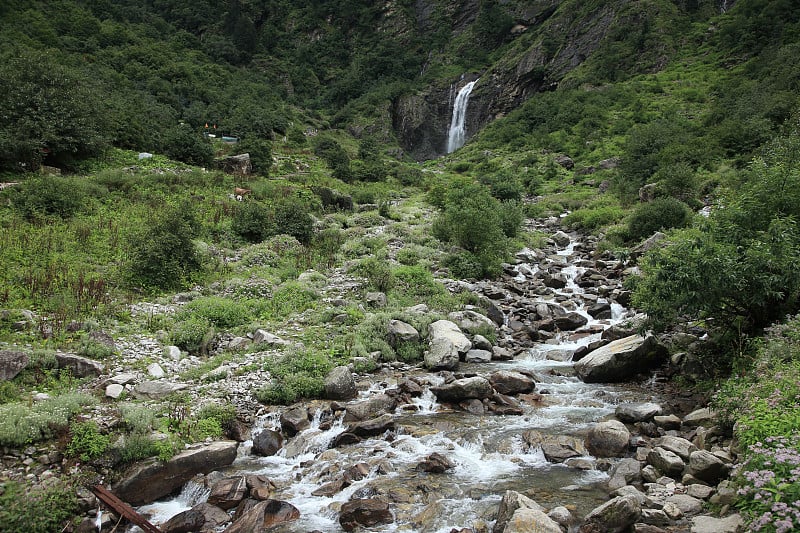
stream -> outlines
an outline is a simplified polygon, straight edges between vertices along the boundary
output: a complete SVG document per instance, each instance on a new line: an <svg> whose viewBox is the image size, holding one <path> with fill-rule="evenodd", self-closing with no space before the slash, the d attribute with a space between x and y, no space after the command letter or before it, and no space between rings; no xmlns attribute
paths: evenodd
<svg viewBox="0 0 800 533"><path fill-rule="evenodd" d="M357 443L330 448L333 439L347 428L340 416L333 418L322 401L310 428L287 440L275 457L261 457L250 454L251 441L241 444L236 462L222 472L226 475L264 474L278 487L272 497L289 502L300 510L301 519L273 530L280 532L343 532L338 522L340 505L352 498L388 497L395 522L366 530L447 533L464 528L476 531L490 529L504 491L513 490L526 494L546 508L565 506L578 519L609 498L604 486L608 462L586 455L567 460L567 464L550 462L529 433L572 437L581 444L592 425L612 414L619 403L660 401L656 392L646 383L610 384L588 384L575 377L571 355L577 349L599 339L602 331L633 314L597 290L581 288L574 282L586 269L587 257L576 251L575 236L570 244L557 248L537 263L521 263L513 267L515 284L533 284L539 270L556 268L566 280L565 286L528 297L535 303L559 305L586 318L589 323L575 331L558 332L546 342L537 342L511 360L482 363L461 363L456 374L486 376L499 370L528 372L536 382L535 394L519 397L522 415L476 414L437 402L429 388L443 383L442 373L431 373L420 367L394 365L368 377L370 385L359 392L359 401L397 387L399 381L409 377L423 386L424 392L410 404L401 405L394 411L395 431ZM139 508L156 525L206 499L210 491L190 481L178 497ZM370 474L331 496L313 493L347 468L358 463L367 463ZM455 462L455 468L436 474L418 471L417 466L435 451ZM261 428L281 431L278 412L261 416L252 431L255 436ZM586 311L591 305L606 301L611 304L611 318L596 320ZM617 288L621 280L604 280Z"/></svg>

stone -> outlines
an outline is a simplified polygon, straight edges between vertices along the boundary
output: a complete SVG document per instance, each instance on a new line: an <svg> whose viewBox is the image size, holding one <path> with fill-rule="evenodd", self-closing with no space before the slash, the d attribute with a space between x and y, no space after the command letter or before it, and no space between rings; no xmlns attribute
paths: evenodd
<svg viewBox="0 0 800 533"><path fill-rule="evenodd" d="M153 399L162 399L176 392L187 388L188 384L175 383L164 381L145 381L136 385L133 390L135 396Z"/></svg>
<svg viewBox="0 0 800 533"><path fill-rule="evenodd" d="M587 309L587 313L595 319L597 320L608 319L612 319L612 311L610 303L606 302L599 302L594 304Z"/></svg>
<svg viewBox="0 0 800 533"><path fill-rule="evenodd" d="M646 371L660 363L667 354L666 348L659 343L654 336L650 335L643 337L639 335L632 335L612 342L591 352L576 363L574 367L577 374L586 383L603 382L619 382L630 378L635 375Z"/></svg>
<svg viewBox="0 0 800 533"><path fill-rule="evenodd" d="M375 308L381 308L386 307L387 303L387 298L385 293L381 292L368 292L365 296L365 302L368 307Z"/></svg>
<svg viewBox="0 0 800 533"><path fill-rule="evenodd" d="M165 347L165 355L169 358L174 361L180 361L181 357L182 357L182 353L179 347L172 345Z"/></svg>
<svg viewBox="0 0 800 533"><path fill-rule="evenodd" d="M289 342L263 329L257 329L253 334L253 343L256 344L272 347L287 346Z"/></svg>
<svg viewBox="0 0 800 533"><path fill-rule="evenodd" d="M75 377L94 377L103 373L106 367L100 362L73 354L60 352L56 352L56 359L58 368L66 368L70 370Z"/></svg>
<svg viewBox="0 0 800 533"><path fill-rule="evenodd" d="M702 512L703 501L685 494L674 494L666 499L666 503L672 503L676 505L684 515L692 515Z"/></svg>
<svg viewBox="0 0 800 533"><path fill-rule="evenodd" d="M630 437L630 433L623 423L615 420L603 422L595 424L590 430L586 438L586 449L593 455L597 457L617 457L623 455L628 447Z"/></svg>
<svg viewBox="0 0 800 533"><path fill-rule="evenodd" d="M154 362L147 366L147 371L150 376L156 379L162 378L166 375L163 369L159 364Z"/></svg>
<svg viewBox="0 0 800 533"><path fill-rule="evenodd" d="M251 452L252 455L267 456L273 456L280 450L283 445L283 437L280 432L268 429L265 429L253 437L253 442Z"/></svg>
<svg viewBox="0 0 800 533"><path fill-rule="evenodd" d="M342 528L346 531L352 531L360 527L369 527L381 524L390 524L394 520L388 503L377 499L355 499L347 502L343 504L340 512L339 522Z"/></svg>
<svg viewBox="0 0 800 533"><path fill-rule="evenodd" d="M493 346L491 342L485 337L481 335L477 334L473 336L472 341L473 348L481 350L486 350L490 352L493 350Z"/></svg>
<svg viewBox="0 0 800 533"><path fill-rule="evenodd" d="M684 417L683 424L689 427L696 427L700 426L709 427L716 423L717 413L708 408L702 408L691 412Z"/></svg>
<svg viewBox="0 0 800 533"><path fill-rule="evenodd" d="M444 385L432 387L430 389L440 402L458 403L458 402L469 399L480 399L489 398L495 393L489 381L485 378L477 376L475 377L458 379Z"/></svg>
<svg viewBox="0 0 800 533"><path fill-rule="evenodd" d="M680 428L681 424L681 419L673 414L668 415L653 416L653 419L656 424L666 430L676 430Z"/></svg>
<svg viewBox="0 0 800 533"><path fill-rule="evenodd" d="M553 322L558 329L562 331L572 331L584 326L588 323L588 319L580 313L574 312L570 312L565 315L554 317Z"/></svg>
<svg viewBox="0 0 800 533"><path fill-rule="evenodd" d="M575 522L575 518L569 510L565 507L562 506L558 506L551 509L546 515L561 526L568 529Z"/></svg>
<svg viewBox="0 0 800 533"><path fill-rule="evenodd" d="M689 462L690 474L700 480L711 484L715 484L728 474L730 467L715 455L705 450L699 450L694 452L690 455Z"/></svg>
<svg viewBox="0 0 800 533"><path fill-rule="evenodd" d="M407 342L419 342L420 338L419 332L410 324L397 320L390 320L387 325L387 336L389 344L394 348L396 348L401 344Z"/></svg>
<svg viewBox="0 0 800 533"><path fill-rule="evenodd" d="M655 439L654 444L676 454L685 461L689 460L690 455L697 450L696 446L686 439L676 436L666 435L656 440Z"/></svg>
<svg viewBox="0 0 800 533"><path fill-rule="evenodd" d="M472 346L471 341L468 339L454 322L447 320L439 320L430 324L428 328L428 335L432 345L439 339L446 339L450 340L456 350L460 354L465 354Z"/></svg>
<svg viewBox="0 0 800 533"><path fill-rule="evenodd" d="M417 465L417 469L425 472L434 473L443 473L448 470L455 468L456 464L448 458L440 453L434 452L428 456L421 462Z"/></svg>
<svg viewBox="0 0 800 533"><path fill-rule="evenodd" d="M350 369L346 366L338 366L331 370L324 380L324 398L332 400L346 400L354 398L358 395L354 377Z"/></svg>
<svg viewBox="0 0 800 533"><path fill-rule="evenodd" d="M592 510L585 518L583 524L580 529L580 533L621 533L628 530L632 525L638 521L642 510L638 500L632 496L620 496L613 499Z"/></svg>
<svg viewBox="0 0 800 533"><path fill-rule="evenodd" d="M310 427L310 422L308 418L308 413L306 408L302 407L298 407L284 412L281 414L280 421L282 431L290 437L294 436L298 433Z"/></svg>
<svg viewBox="0 0 800 533"><path fill-rule="evenodd" d="M586 448L579 438L566 435L553 435L547 434L534 430L528 430L523 433L523 440L533 448L540 448L548 461L553 462L560 463L572 458L581 457L586 455Z"/></svg>
<svg viewBox="0 0 800 533"><path fill-rule="evenodd" d="M247 495L247 490L246 481L244 476L235 476L220 480L213 487L207 501L210 504L225 510L236 507Z"/></svg>
<svg viewBox="0 0 800 533"><path fill-rule="evenodd" d="M632 458L624 458L613 466L609 474L608 489L612 491L641 480L641 466L640 462Z"/></svg>
<svg viewBox="0 0 800 533"><path fill-rule="evenodd" d="M737 500L737 486L730 480L722 480L716 488L716 493L708 500L713 504L722 506L727 505L731 505Z"/></svg>
<svg viewBox="0 0 800 533"><path fill-rule="evenodd" d="M714 492L714 488L709 486L695 483L688 486L687 489L687 494L693 497L700 499L708 499Z"/></svg>
<svg viewBox="0 0 800 533"><path fill-rule="evenodd" d="M626 485L611 492L612 497L628 496L632 496L639 502L640 506L644 507L649 505L652 503L648 496L640 491L635 487L631 485Z"/></svg>
<svg viewBox="0 0 800 533"><path fill-rule="evenodd" d="M522 394L532 392L535 388L535 381L528 375L513 371L498 371L492 373L489 377L489 381L494 390L500 394L509 395Z"/></svg>
<svg viewBox="0 0 800 533"><path fill-rule="evenodd" d="M475 349L470 349L465 355L465 362L470 363L486 363L491 362L492 358L492 352L487 350Z"/></svg>
<svg viewBox="0 0 800 533"><path fill-rule="evenodd" d="M495 323L488 317L475 311L469 310L450 312L447 318L458 326L461 330L471 334L479 333L482 331L495 331L496 327Z"/></svg>
<svg viewBox="0 0 800 533"><path fill-rule="evenodd" d="M118 399L124 391L124 387L119 384L112 383L106 386L105 392L105 396L114 399Z"/></svg>
<svg viewBox="0 0 800 533"><path fill-rule="evenodd" d="M647 462L656 468L661 473L668 476L678 476L683 472L685 465L682 459L676 454L661 447L656 447L647 454Z"/></svg>
<svg viewBox="0 0 800 533"><path fill-rule="evenodd" d="M558 231L550 237L559 247L565 247L569 245L572 239L564 232L562 231Z"/></svg>
<svg viewBox="0 0 800 533"><path fill-rule="evenodd" d="M12 350L0 350L0 381L7 381L11 380L15 377L28 365L29 359L28 355L24 352Z"/></svg>
<svg viewBox="0 0 800 533"><path fill-rule="evenodd" d="M656 232L639 244L630 249L630 257L633 259L637 258L658 246L661 246L662 241L667 237L663 232Z"/></svg>
<svg viewBox="0 0 800 533"><path fill-rule="evenodd" d="M161 526L162 533L192 533L198 531L212 531L218 526L230 521L230 518L226 512L218 507L207 503L201 503L170 518L166 523Z"/></svg>
<svg viewBox="0 0 800 533"><path fill-rule="evenodd" d="M438 338L430 341L429 349L425 352L423 360L425 367L431 370L454 370L458 367L460 360L458 349L451 339L444 338Z"/></svg>
<svg viewBox="0 0 800 533"><path fill-rule="evenodd" d="M660 526L665 525L670 525L671 520L667 514L661 509L643 509L642 512L641 521L647 524Z"/></svg>
<svg viewBox="0 0 800 533"><path fill-rule="evenodd" d="M284 501L271 499L263 501L257 503L239 517L239 513L237 508L236 519L233 524L223 531L225 533L263 533L279 525L285 524L297 520L301 515L299 510L291 504Z"/></svg>
<svg viewBox="0 0 800 533"><path fill-rule="evenodd" d="M734 514L724 518L717 518L703 515L694 517L692 520L691 533L736 533L744 528L744 522L742 518L739 514Z"/></svg>
<svg viewBox="0 0 800 533"><path fill-rule="evenodd" d="M387 431L393 430L395 427L394 418L388 413L373 419L359 422L349 425L346 432L359 437L372 437L381 435Z"/></svg>
<svg viewBox="0 0 800 533"><path fill-rule="evenodd" d="M241 177L250 175L253 169L250 154L248 153L228 156L219 159L215 161L218 167L225 173ZM236 193L240 196L243 195Z"/></svg>
<svg viewBox="0 0 800 533"><path fill-rule="evenodd" d="M136 375L132 373L121 373L115 375L111 377L108 381L115 384L124 385L128 384L136 379Z"/></svg>
<svg viewBox="0 0 800 533"><path fill-rule="evenodd" d="M625 423L635 423L649 420L661 412L661 406L654 403L627 403L618 405L615 411L615 416L621 421Z"/></svg>
<svg viewBox="0 0 800 533"><path fill-rule="evenodd" d="M121 481L112 489L115 495L130 505L138 506L146 504L168 495L182 486L197 474L205 474L232 464L235 459L238 443L234 441L217 441L209 444L191 448L180 453L165 462L154 458L136 464L123 475Z"/></svg>
<svg viewBox="0 0 800 533"><path fill-rule="evenodd" d="M376 394L365 400L349 403L346 407L346 412L344 418L345 422L373 419L386 413L394 410L396 406L396 400L392 397L385 394Z"/></svg>
<svg viewBox="0 0 800 533"><path fill-rule="evenodd" d="M562 533L560 525L541 510L522 508L515 511L503 530L503 533Z"/></svg>
<svg viewBox="0 0 800 533"><path fill-rule="evenodd" d="M503 533L506 526L516 512L521 509L528 509L543 512L545 509L533 500L516 491L511 490L507 490L502 497L498 510L496 521L493 529L493 533Z"/></svg>

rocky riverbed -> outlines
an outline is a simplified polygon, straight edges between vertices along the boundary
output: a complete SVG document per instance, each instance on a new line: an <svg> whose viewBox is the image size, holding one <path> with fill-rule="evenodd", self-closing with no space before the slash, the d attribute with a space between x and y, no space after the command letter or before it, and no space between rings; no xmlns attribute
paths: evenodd
<svg viewBox="0 0 800 533"><path fill-rule="evenodd" d="M385 324L388 342L422 341L428 346L423 363L379 362L375 372L357 373L354 366L336 368L326 379L325 399L282 407L264 407L252 398L253 389L271 378L254 363L266 354L260 351L214 369L213 381L181 382L171 378L202 363L202 358L188 357L152 336L131 335L108 339L123 355L110 369L70 356L68 365L87 375L98 375L91 385L110 399L93 414L99 420L112 420L115 400L129 396L156 401L176 391L186 391L200 404L209 396L235 404L239 421L231 440L198 445L165 463L147 462L114 479L113 491L166 531L352 531L500 532L545 531L735 531L740 525L739 515L717 518L728 513L735 491L727 478L737 457L701 400L666 386L659 377L692 360L684 354L673 355L675 336L638 335L640 318L628 308L629 296L622 283L630 267L609 256L596 257L594 238L561 232L556 218L531 225L552 235L546 248L520 251L499 280L472 282L441 279L450 291L471 291L482 303L435 321L422 333L398 319ZM32 447L4 456L9 474L40 484L57 475L62 458L55 452ZM253 343L278 354L303 327L302 316L281 331L256 330L246 337L219 336L214 349L220 352ZM328 277L321 291L332 305L355 295L360 281L339 271ZM88 515L79 530L112 530L117 519L109 512L98 514L91 494L82 494ZM131 313L170 314L193 295L187 293L168 305L135 304ZM681 347L701 342L699 330L680 333ZM380 305L380 294L370 294L365 305ZM415 306L406 312L430 313L426 306Z"/></svg>

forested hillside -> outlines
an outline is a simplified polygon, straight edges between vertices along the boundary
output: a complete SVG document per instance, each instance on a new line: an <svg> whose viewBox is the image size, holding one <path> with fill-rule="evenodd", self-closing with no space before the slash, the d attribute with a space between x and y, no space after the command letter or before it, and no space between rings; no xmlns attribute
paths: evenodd
<svg viewBox="0 0 800 533"><path fill-rule="evenodd" d="M547 471L606 480L601 498L559 478L542 491L569 507L561 526L575 529L600 500L632 497L612 491L614 483L691 488L705 517L740 512L751 530L781 532L799 529L800 350L800 8L795 0L222 0L5 0L0 3L0 428L5 468L0 474L0 531L66 531L95 519L79 486L119 480L122 470L149 457L165 462L191 444L225 438L242 442L269 417L287 441L300 432L336 429L356 383L340 398L330 392L330 375L359 380L360 395L380 393L335 446L342 448L377 434L421 439L452 421L411 429L360 423L436 410L424 402L446 406L447 415L473 414L489 440L509 429L482 425L489 414L537 420L580 380L592 382L571 363L623 338L656 344L626 379L642 400L658 396L666 408L634 422L615 410L633 391L578 388L545 432L568 425L573 433L556 434L560 459L554 460L549 434L500 441L479 462L526 450L498 472L539 460L532 449L546 450ZM465 490L420 484L421 497L403 485L374 490L392 504L397 526L477 532L502 516L493 480ZM440 346L432 324L448 319L466 332L488 365L523 362L515 379L531 380L523 394L457 368L467 356L454 349L447 365L429 362ZM612 412L634 432L609 460L583 445ZM317 478L329 514L339 515L342 490L360 481L361 461L339 479L337 457ZM686 527L698 509L675 511L662 502L635 515L653 526ZM432 499L436 494L482 508L457 523L431 525L451 512ZM466 379L483 379L490 392L455 400L433 394ZM463 147L449 143L457 101L463 102ZM448 451L470 452L480 436L448 443ZM720 470L709 476L691 458L700 452ZM413 470L453 468L430 455ZM662 454L670 438L687 441L689 447ZM689 410L708 405L713 412L693 423ZM386 464L370 463L371 475L390 478ZM142 394L143 382L178 388ZM621 457L637 468L615 476ZM581 464L550 470L569 456ZM297 461L306 479L314 461Z"/></svg>

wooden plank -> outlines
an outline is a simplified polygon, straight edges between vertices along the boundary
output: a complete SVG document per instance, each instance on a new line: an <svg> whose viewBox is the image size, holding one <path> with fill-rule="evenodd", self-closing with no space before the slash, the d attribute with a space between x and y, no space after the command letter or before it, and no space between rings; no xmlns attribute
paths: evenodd
<svg viewBox="0 0 800 533"><path fill-rule="evenodd" d="M100 485L94 485L90 490L106 505L115 512L141 528L146 533L162 533L159 529L134 510L131 506L121 500L115 495Z"/></svg>

